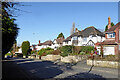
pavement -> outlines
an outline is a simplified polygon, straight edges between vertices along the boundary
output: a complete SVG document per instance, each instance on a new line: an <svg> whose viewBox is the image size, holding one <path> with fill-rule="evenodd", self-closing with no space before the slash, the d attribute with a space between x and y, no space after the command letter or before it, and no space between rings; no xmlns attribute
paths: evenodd
<svg viewBox="0 0 120 80"><path fill-rule="evenodd" d="M86 60L79 62L76 64L63 63L59 61L54 62L48 61L35 60L31 59L16 58L12 58L8 60L4 60L2 61L3 69L3 79L7 79L5 78L11 79L9 78L15 79L13 78L18 79L16 78L21 79L29 80L32 79L38 79L42 78L47 79L54 79L52 78L61 79L74 79L78 78L80 80L80 79L85 80L83 79L92 80L97 80L95 79L103 80L107 80L111 79L114 80L118 80L118 69L112 68L107 68L91 66L86 65Z"/></svg>

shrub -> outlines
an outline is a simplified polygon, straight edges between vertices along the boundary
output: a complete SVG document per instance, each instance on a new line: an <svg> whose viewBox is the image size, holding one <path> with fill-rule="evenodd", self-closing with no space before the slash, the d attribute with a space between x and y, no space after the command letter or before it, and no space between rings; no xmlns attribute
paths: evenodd
<svg viewBox="0 0 120 80"><path fill-rule="evenodd" d="M75 52L73 53L78 53L79 55L81 48L80 46L74 46L73 51Z"/></svg>
<svg viewBox="0 0 120 80"><path fill-rule="evenodd" d="M55 50L53 49L48 47L46 48L44 49L46 50Z"/></svg>
<svg viewBox="0 0 120 80"><path fill-rule="evenodd" d="M62 52L59 50L54 50L54 52L53 50L51 54L56 55L58 55Z"/></svg>
<svg viewBox="0 0 120 80"><path fill-rule="evenodd" d="M93 52L94 48L93 46L81 46L81 50L79 51L87 53L91 53L92 50Z"/></svg>
<svg viewBox="0 0 120 80"><path fill-rule="evenodd" d="M41 56L44 56L48 54L51 54L53 50L52 48L41 48L43 49L39 50L37 54Z"/></svg>
<svg viewBox="0 0 120 80"><path fill-rule="evenodd" d="M63 56L63 57L68 55L68 54L72 53L72 46L67 46L69 45L61 47L61 56Z"/></svg>
<svg viewBox="0 0 120 80"><path fill-rule="evenodd" d="M86 53L84 52L80 52L80 55L84 55Z"/></svg>
<svg viewBox="0 0 120 80"><path fill-rule="evenodd" d="M35 50L31 51L31 54L38 52L36 51L38 50Z"/></svg>
<svg viewBox="0 0 120 80"><path fill-rule="evenodd" d="M41 56L42 56L43 53L45 53L45 49L43 48L40 50L39 50L37 54Z"/></svg>
<svg viewBox="0 0 120 80"><path fill-rule="evenodd" d="M51 53L55 50L46 50L46 52L45 50L46 54L53 54Z"/></svg>
<svg viewBox="0 0 120 80"><path fill-rule="evenodd" d="M8 54L4 54L7 56L11 56L11 53L6 53Z"/></svg>
<svg viewBox="0 0 120 80"><path fill-rule="evenodd" d="M24 56L26 56L30 48L30 44L29 41L24 41L22 44L22 52Z"/></svg>

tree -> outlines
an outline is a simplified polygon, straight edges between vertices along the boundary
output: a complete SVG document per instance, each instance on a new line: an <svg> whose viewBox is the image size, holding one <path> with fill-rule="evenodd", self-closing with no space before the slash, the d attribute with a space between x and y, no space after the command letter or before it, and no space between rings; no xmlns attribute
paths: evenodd
<svg viewBox="0 0 120 80"><path fill-rule="evenodd" d="M2 22L2 59L4 59L4 55L8 52L9 52L14 43L14 41L15 41L18 34L18 29L20 28L17 28L17 23L16 25L14 21L16 20L13 18L12 12L11 14L11 9L9 8L13 8L16 4L17 3L7 2L2 2L2 20L1 18Z"/></svg>
<svg viewBox="0 0 120 80"><path fill-rule="evenodd" d="M108 23L105 28L105 31L109 30L108 29ZM113 24L115 23L111 22L111 27L115 25Z"/></svg>
<svg viewBox="0 0 120 80"><path fill-rule="evenodd" d="M72 27L71 32L71 36L75 31L75 25L74 21Z"/></svg>
<svg viewBox="0 0 120 80"><path fill-rule="evenodd" d="M57 38L57 39L61 37L63 37L64 39L64 37L63 33L60 33Z"/></svg>
<svg viewBox="0 0 120 80"><path fill-rule="evenodd" d="M27 55L30 49L30 42L28 41L24 41L22 44L22 52L24 56L28 56Z"/></svg>

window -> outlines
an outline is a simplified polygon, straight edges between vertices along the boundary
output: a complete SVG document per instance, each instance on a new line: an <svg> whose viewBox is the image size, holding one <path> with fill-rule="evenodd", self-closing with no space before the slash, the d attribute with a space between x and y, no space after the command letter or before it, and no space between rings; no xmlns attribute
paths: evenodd
<svg viewBox="0 0 120 80"><path fill-rule="evenodd" d="M106 37L111 38L115 38L115 33L108 33L108 36Z"/></svg>
<svg viewBox="0 0 120 80"><path fill-rule="evenodd" d="M119 31L119 41L120 39L120 29Z"/></svg>
<svg viewBox="0 0 120 80"><path fill-rule="evenodd" d="M64 43L67 44L68 44L68 40L67 42Z"/></svg>
<svg viewBox="0 0 120 80"><path fill-rule="evenodd" d="M89 37L91 40L92 36L92 35L90 35Z"/></svg>
<svg viewBox="0 0 120 80"><path fill-rule="evenodd" d="M86 42L87 40L87 38L83 38L83 41Z"/></svg>
<svg viewBox="0 0 120 80"><path fill-rule="evenodd" d="M74 39L72 40L77 40L77 36L76 36L72 38Z"/></svg>

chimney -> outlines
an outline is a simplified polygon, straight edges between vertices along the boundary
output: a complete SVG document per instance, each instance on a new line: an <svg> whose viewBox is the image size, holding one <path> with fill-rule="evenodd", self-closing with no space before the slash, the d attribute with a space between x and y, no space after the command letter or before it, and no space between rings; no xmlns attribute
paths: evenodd
<svg viewBox="0 0 120 80"><path fill-rule="evenodd" d="M78 32L78 30L79 29L75 28L75 32Z"/></svg>
<svg viewBox="0 0 120 80"><path fill-rule="evenodd" d="M111 27L111 19L109 15L108 20L108 29L112 28Z"/></svg>
<svg viewBox="0 0 120 80"><path fill-rule="evenodd" d="M83 31L83 29L80 30Z"/></svg>
<svg viewBox="0 0 120 80"><path fill-rule="evenodd" d="M39 43L40 45L40 41L39 39Z"/></svg>

